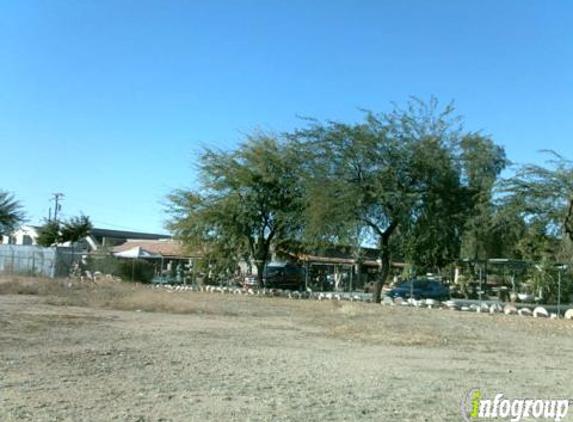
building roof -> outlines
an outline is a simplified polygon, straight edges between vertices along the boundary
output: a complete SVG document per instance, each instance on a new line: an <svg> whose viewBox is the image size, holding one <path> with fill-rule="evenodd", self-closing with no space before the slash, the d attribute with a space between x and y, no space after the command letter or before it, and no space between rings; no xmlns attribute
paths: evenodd
<svg viewBox="0 0 573 422"><path fill-rule="evenodd" d="M90 233L91 236L105 237L114 238L137 239L153 240L162 239L171 239L171 236L162 234L149 233L120 230L93 228Z"/></svg>
<svg viewBox="0 0 573 422"><path fill-rule="evenodd" d="M170 257L174 258L178 257L183 258L191 258L190 254L185 251L185 249L181 243L177 241L169 239L165 240L141 240L129 240L124 243L113 248L114 252L120 252L139 247L154 253L159 254L165 257Z"/></svg>

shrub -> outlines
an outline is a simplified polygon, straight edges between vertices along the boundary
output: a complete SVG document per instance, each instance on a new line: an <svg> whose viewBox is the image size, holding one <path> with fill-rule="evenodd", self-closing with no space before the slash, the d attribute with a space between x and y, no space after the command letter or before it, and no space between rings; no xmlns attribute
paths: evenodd
<svg viewBox="0 0 573 422"><path fill-rule="evenodd" d="M112 256L96 256L91 260L89 267L93 269L93 271L98 271L104 274L120 275L120 261L116 258ZM130 278L131 280L131 273Z"/></svg>
<svg viewBox="0 0 573 422"><path fill-rule="evenodd" d="M149 283L152 281L154 274L154 266L150 263L145 260L138 259L134 260L119 261L119 275L123 280L128 281L138 281L144 283Z"/></svg>

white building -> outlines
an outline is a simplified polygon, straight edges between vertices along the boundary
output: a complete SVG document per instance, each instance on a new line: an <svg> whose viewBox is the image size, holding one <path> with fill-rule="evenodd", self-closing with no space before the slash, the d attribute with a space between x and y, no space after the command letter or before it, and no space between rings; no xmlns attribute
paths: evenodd
<svg viewBox="0 0 573 422"><path fill-rule="evenodd" d="M100 246L113 247L121 244L129 240L135 239L140 240L154 240L169 239L172 237L167 235L127 231L93 228L89 236L82 242L83 249L91 251L97 250ZM36 240L38 236L39 226L23 225L8 236L3 236L0 243L4 244L23 245L37 245Z"/></svg>
<svg viewBox="0 0 573 422"><path fill-rule="evenodd" d="M23 225L12 233L12 234L7 236L3 235L0 244L30 245L36 245L36 240L38 236L38 227L29 225Z"/></svg>

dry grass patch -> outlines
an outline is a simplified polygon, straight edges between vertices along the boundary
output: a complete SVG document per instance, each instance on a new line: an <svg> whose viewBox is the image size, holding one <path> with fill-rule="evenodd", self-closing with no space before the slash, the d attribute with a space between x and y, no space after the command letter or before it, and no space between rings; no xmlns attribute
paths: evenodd
<svg viewBox="0 0 573 422"><path fill-rule="evenodd" d="M40 296L43 302L54 305L77 306L118 310L211 316L225 318L240 318L268 320L271 327L288 326L333 338L375 344L397 346L418 346L439 347L452 345L473 347L482 344L498 344L501 348L505 343L507 334L530 333L550 339L570 335L573 328L571 321L551 321L523 317L469 313L444 310L382 306L378 305L343 301L330 301L290 300L283 298L268 298L237 295L152 290L147 286L123 282L101 281L96 284L47 279L12 278L0 280L0 294L19 294Z"/></svg>
<svg viewBox="0 0 573 422"><path fill-rule="evenodd" d="M11 277L9 278L0 278L0 294L8 295L9 294L37 295L42 296L65 296L69 291L64 284L63 280L58 280L38 278Z"/></svg>
<svg viewBox="0 0 573 422"><path fill-rule="evenodd" d="M149 286L124 282L119 282L103 280L96 283L74 281L62 279L52 279L16 277L8 279L0 279L0 294L9 295L32 295L41 297L44 303L61 306L77 306L131 311L158 312L178 314L194 314L217 315L225 317L245 316L252 317L276 316L285 313L284 309L277 310L276 306L277 300L240 296L192 292L178 292L163 290L151 290ZM280 302L287 302L279 299Z"/></svg>

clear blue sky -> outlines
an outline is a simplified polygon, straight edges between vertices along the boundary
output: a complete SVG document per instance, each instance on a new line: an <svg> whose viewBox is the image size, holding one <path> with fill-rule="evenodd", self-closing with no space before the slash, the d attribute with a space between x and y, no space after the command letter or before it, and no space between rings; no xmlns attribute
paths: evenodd
<svg viewBox="0 0 573 422"><path fill-rule="evenodd" d="M569 135L573 132L573 1L482 0L450 1L269 0L263 1L133 0L0 0L0 188L14 192L34 224L47 215L52 192L64 192L63 215L88 214L99 227L161 231L164 217L161 200L171 189L194 185L193 157L202 145L231 147L255 127L280 131L302 126L296 115L352 121L360 117L357 107L386 111L392 101L404 103L411 94L425 99L434 94L444 103L453 99L469 130L482 130L504 146L511 160L518 162L541 161L540 148L552 148L572 159Z"/></svg>

